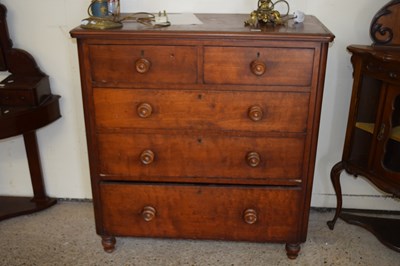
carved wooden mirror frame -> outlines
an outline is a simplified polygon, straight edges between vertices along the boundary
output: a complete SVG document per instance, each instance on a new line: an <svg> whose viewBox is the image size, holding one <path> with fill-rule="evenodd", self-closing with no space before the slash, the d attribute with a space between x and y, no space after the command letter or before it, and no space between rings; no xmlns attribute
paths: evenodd
<svg viewBox="0 0 400 266"><path fill-rule="evenodd" d="M376 14L373 19L371 23L370 30L370 35L374 45L385 46L396 46L400 47L400 0L392 0L380 9Z"/></svg>

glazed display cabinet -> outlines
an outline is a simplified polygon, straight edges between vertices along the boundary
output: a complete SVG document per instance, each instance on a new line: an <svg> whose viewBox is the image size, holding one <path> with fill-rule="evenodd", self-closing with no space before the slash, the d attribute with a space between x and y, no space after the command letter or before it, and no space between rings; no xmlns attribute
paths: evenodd
<svg viewBox="0 0 400 266"><path fill-rule="evenodd" d="M333 167L331 174L332 181L337 195L337 207L334 219L327 223L332 230L338 217L350 223L360 225L372 232L385 244L391 248L400 251L400 220L377 218L342 212L342 196L340 180L340 175L343 170L354 176L361 176L367 179L380 189L396 197L400 197L400 45L400 1L391 1L380 10L374 18L371 24L371 34L374 44L370 46L362 45L352 45L347 48L352 55L351 60L354 70L353 75L354 81L346 135L342 160Z"/></svg>

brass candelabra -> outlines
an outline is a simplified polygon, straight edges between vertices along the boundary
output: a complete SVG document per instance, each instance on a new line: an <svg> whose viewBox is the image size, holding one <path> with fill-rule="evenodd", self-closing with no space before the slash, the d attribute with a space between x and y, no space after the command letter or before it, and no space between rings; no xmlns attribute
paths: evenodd
<svg viewBox="0 0 400 266"><path fill-rule="evenodd" d="M288 2L284 0L280 0L273 2L270 0L258 0L258 8L250 13L250 18L245 21L245 26L249 26L251 27L258 28L269 25L273 26L277 25L281 25L285 23L284 17L288 16L290 8ZM274 9L277 4L285 4L287 7L287 12L283 15L278 11Z"/></svg>

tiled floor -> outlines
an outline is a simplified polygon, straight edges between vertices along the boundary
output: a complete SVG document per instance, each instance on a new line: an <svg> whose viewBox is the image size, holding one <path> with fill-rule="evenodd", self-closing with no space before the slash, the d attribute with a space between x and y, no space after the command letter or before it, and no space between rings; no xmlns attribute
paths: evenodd
<svg viewBox="0 0 400 266"><path fill-rule="evenodd" d="M400 254L384 246L372 235L364 229L339 220L334 230L329 230L325 222L333 217L333 212L312 211L310 219L308 239L302 246L301 253L295 261L287 259L284 248L284 244L273 244L215 241L171 240L161 239L117 238L117 249L111 254L103 252L99 237L95 234L92 204L88 202L78 202L62 201L55 206L42 212L30 215L18 217L0 222L0 265L4 266L23 265L122 265L257 265L369 265L373 266L400 265Z"/></svg>

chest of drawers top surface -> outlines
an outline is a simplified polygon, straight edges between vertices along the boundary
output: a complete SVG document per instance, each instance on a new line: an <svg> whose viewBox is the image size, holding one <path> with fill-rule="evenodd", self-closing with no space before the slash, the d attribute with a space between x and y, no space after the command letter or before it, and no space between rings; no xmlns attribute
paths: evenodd
<svg viewBox="0 0 400 266"><path fill-rule="evenodd" d="M117 39L123 37L124 39L129 38L129 34L133 39L138 35L145 37L157 37L168 36L169 39L172 34L186 38L198 38L199 35L211 37L223 37L227 38L231 37L238 38L242 37L248 39L279 39L283 40L288 39L293 40L302 39L329 42L333 40L334 36L315 16L306 16L304 23L294 23L294 21L289 21L286 26L268 27L260 31L256 31L244 26L244 21L248 19L248 14L195 14L203 24L193 25L172 25L168 27L159 28L155 28L138 23L125 21L121 29L101 30L89 30L78 27L71 31L71 35L76 38L98 38Z"/></svg>

